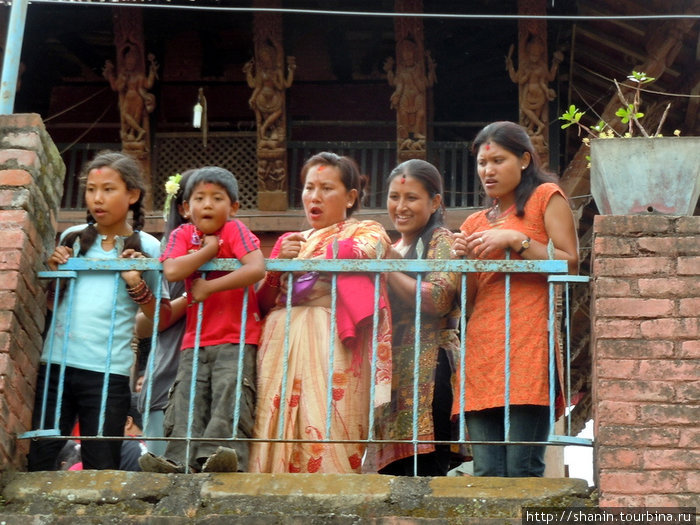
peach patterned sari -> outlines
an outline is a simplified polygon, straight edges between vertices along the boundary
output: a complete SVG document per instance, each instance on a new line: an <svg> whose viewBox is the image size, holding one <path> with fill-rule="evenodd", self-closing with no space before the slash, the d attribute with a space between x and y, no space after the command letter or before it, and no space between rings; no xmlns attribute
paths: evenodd
<svg viewBox="0 0 700 525"><path fill-rule="evenodd" d="M331 330L331 276L322 273L301 305L292 306L288 337L288 362L286 378L284 372L286 326L285 291L283 285L275 307L264 320L263 333L258 351L257 399L254 438L293 440L321 440L326 438L328 375L331 337L335 337L332 379L330 440L367 440L371 375L369 357L372 345L372 323L359 329L354 350L345 346L337 336L338 330ZM365 443L275 442L254 442L251 448L250 468L251 472L360 473ZM327 250L334 239L343 240L352 239L353 256L357 258L376 258L376 245L383 242L385 250L390 241L381 225L373 221L358 221L350 219L321 230L310 230L299 258L326 258ZM379 319L377 346L378 358L376 396L379 402L388 402L391 380L391 329L389 312L382 308ZM280 403L283 380L286 388L284 402ZM285 410L280 434L280 406ZM282 282L286 283L286 275L282 275ZM386 293L384 282L381 290Z"/></svg>

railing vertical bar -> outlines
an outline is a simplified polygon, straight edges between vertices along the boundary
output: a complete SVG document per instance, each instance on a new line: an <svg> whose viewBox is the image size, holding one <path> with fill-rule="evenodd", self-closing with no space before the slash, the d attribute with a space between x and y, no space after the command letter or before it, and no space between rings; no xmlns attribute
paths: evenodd
<svg viewBox="0 0 700 525"><path fill-rule="evenodd" d="M43 431L46 417L46 409L48 398L48 392L52 358L53 354L55 337L56 311L57 312L59 300L60 281L60 277L56 279L55 288L55 292L53 300L53 307L50 325L48 335L48 348L45 379L43 388L41 413L40 420L40 424L39 428ZM58 428L57 424L59 420L55 419L54 422L54 428Z"/></svg>
<svg viewBox="0 0 700 525"><path fill-rule="evenodd" d="M105 416L110 378L111 360L112 356L114 333L114 329L116 325L116 317L118 289L121 277L119 272L114 272L114 282L112 308L110 323L110 328L107 345L107 353L105 361L105 370L103 380L102 394L99 415L98 436L103 436Z"/></svg>
<svg viewBox="0 0 700 525"><path fill-rule="evenodd" d="M337 333L336 319L337 311L337 273L333 272L331 276L331 307L329 357L327 380L326 420L325 440L331 439L331 423L333 396L333 383L336 333ZM338 250L337 240L335 240L332 247L334 260L336 258Z"/></svg>
<svg viewBox="0 0 700 525"><path fill-rule="evenodd" d="M510 441L510 342L511 316L510 307L511 277L510 273L505 273L505 345L504 396L504 437L506 442ZM506 252L506 260L510 260L510 248Z"/></svg>
<svg viewBox="0 0 700 525"><path fill-rule="evenodd" d="M572 398L571 393L571 328L570 324L571 320L570 315L570 287L568 283L565 283L565 305L564 309L566 333L566 354L567 358L566 369L567 378L566 379L567 391L566 404L570 406ZM567 410L567 435L571 436L571 410Z"/></svg>
<svg viewBox="0 0 700 525"><path fill-rule="evenodd" d="M240 418L240 401L242 396L243 378L243 372L246 343L246 336L247 316L249 300L249 285L244 288L242 311L241 316L241 329L239 346L238 364L236 382L236 389L232 427L232 437L235 438L237 434L237 430Z"/></svg>
<svg viewBox="0 0 700 525"><path fill-rule="evenodd" d="M150 417L150 405L152 394L153 372L155 364L155 350L157 345L158 329L160 318L160 307L162 296L163 280L163 276L162 272L157 272L157 289L155 295L155 306L153 324L151 336L150 350L147 365L147 372L148 382L142 387L146 389L145 396L146 394L144 411L142 424L143 428L147 428Z"/></svg>
<svg viewBox="0 0 700 525"><path fill-rule="evenodd" d="M67 350L70 328L70 319L71 319L75 293L75 279L69 280L68 301L66 312L66 318L64 330L63 345L63 349L59 375L59 382L56 400L56 404L54 418L54 428L60 430L60 417L62 406L62 399L65 382L65 376L67 356Z"/></svg>
<svg viewBox="0 0 700 525"><path fill-rule="evenodd" d="M378 344L377 340L378 336L379 310L380 302L380 273L376 272L374 276L374 303L372 333L372 344L370 370L370 385L369 408L368 413L369 417L368 422L368 440L374 440L374 408L376 392L376 374L377 364ZM376 248L377 259L381 259L383 254L383 246L380 241Z"/></svg>
<svg viewBox="0 0 700 525"><path fill-rule="evenodd" d="M460 325L462 336L460 339L460 376L459 427L459 440L464 441L466 437L465 432L466 425L465 418L465 402L466 360L466 328L467 296L467 276L466 272L461 272L461 279L460 306L461 307L460 318Z"/></svg>
<svg viewBox="0 0 700 525"><path fill-rule="evenodd" d="M422 273L417 273L416 278L415 303L414 332L414 353L413 376L413 399L412 422L413 462L414 476L417 476L418 464L417 466L418 452L418 418L419 396L419 386L418 381L420 370L420 347L422 295ZM417 257L422 259L424 254L421 240L419 239L416 249Z"/></svg>
<svg viewBox="0 0 700 525"><path fill-rule="evenodd" d="M554 320L555 314L555 293L554 284L550 282L548 287L549 289L549 317L548 321L549 337L549 381L550 435L554 434L555 404L555 387L556 375L555 371L556 367L555 348L555 324Z"/></svg>
<svg viewBox="0 0 700 525"><path fill-rule="evenodd" d="M195 337L192 359L192 365L188 412L187 417L187 424L185 446L186 444L185 459L185 472L190 473L191 448L192 430L194 419L194 404L196 393L196 388L200 348L201 330L203 318L203 302L197 302L197 315ZM206 273L202 273L202 279L206 279Z"/></svg>
<svg viewBox="0 0 700 525"><path fill-rule="evenodd" d="M284 353L283 362L282 377L280 389L279 411L278 422L278 439L282 440L284 436L283 432L285 419L286 401L286 388L288 380L289 342L291 319L293 276L293 272L287 272L287 279L286 315L285 320L285 334L283 352Z"/></svg>

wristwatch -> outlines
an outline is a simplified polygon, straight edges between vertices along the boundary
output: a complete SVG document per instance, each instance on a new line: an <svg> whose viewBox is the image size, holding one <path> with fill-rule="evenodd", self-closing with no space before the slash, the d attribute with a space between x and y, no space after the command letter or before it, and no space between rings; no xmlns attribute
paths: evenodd
<svg viewBox="0 0 700 525"><path fill-rule="evenodd" d="M531 241L530 237L525 236L527 237L521 242L521 246L519 250L517 252L518 255L520 255L526 250L530 247L530 243Z"/></svg>

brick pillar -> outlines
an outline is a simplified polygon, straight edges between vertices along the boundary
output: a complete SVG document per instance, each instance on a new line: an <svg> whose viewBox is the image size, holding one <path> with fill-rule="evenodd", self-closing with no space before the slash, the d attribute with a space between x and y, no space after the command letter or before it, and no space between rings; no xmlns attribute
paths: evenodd
<svg viewBox="0 0 700 525"><path fill-rule="evenodd" d="M592 338L596 479L602 506L696 506L700 496L700 237L700 217L640 216L596 216L594 224L593 262Z"/></svg>
<svg viewBox="0 0 700 525"><path fill-rule="evenodd" d="M0 115L0 471L23 468L28 446L26 441L18 442L15 436L30 429L37 366L40 356L46 309L43 284L37 279L36 272L45 268L44 261L53 249L56 232L56 216L62 192L65 168L58 151L48 134L39 115L35 114Z"/></svg>

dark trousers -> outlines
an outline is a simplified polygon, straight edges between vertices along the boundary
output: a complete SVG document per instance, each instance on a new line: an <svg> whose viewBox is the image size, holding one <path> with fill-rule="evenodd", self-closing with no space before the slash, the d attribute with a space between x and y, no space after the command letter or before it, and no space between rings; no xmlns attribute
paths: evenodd
<svg viewBox="0 0 700 525"><path fill-rule="evenodd" d="M435 441L448 441L452 439L451 412L453 399L451 381L451 367L445 351L442 347L439 351L436 369L432 408ZM394 461L379 471L379 474L413 476L415 472L417 476L445 476L449 470L451 458L450 444L437 444L433 452L417 455L414 462L413 456Z"/></svg>
<svg viewBox="0 0 700 525"><path fill-rule="evenodd" d="M66 366L61 409L58 427L61 435L65 436L70 435L77 419L80 427L80 434L84 436L96 436L98 430L104 374ZM123 436L126 417L130 404L129 377L111 374L109 380L103 430L103 436ZM120 464L121 448L122 442L118 440L81 440L81 455L84 469L118 469ZM40 439L31 442L28 457L28 471L56 470L56 459L66 440L52 439ZM43 428L53 428L59 381L60 365L51 365L46 410ZM39 429L41 424L41 413L47 365L42 364L39 370L32 422L32 429Z"/></svg>
<svg viewBox="0 0 700 525"><path fill-rule="evenodd" d="M542 445L531 446L527 445L473 445L474 476L520 477L542 477L545 469L544 456L546 447ZM549 407L530 405L511 405L510 410L510 441L547 441L550 427ZM466 422L470 438L475 441L501 441L505 440L504 425L504 408L500 407L478 411L466 412Z"/></svg>

